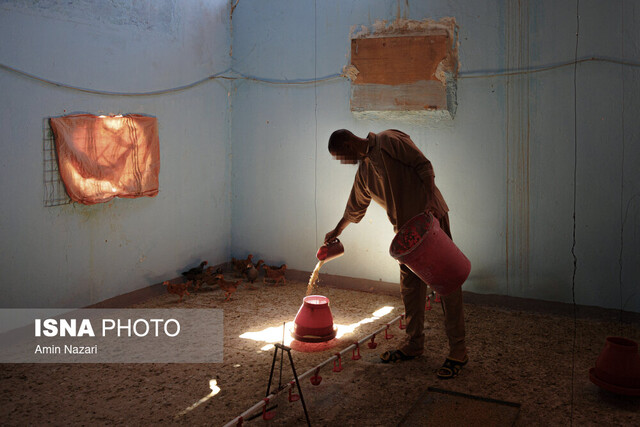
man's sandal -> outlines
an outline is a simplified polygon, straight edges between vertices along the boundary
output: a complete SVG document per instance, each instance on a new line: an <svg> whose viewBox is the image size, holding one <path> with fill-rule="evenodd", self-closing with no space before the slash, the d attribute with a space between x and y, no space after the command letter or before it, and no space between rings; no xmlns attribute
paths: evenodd
<svg viewBox="0 0 640 427"><path fill-rule="evenodd" d="M383 363L388 363L392 362L410 360L415 358L416 356L407 355L400 350L390 350L392 351L387 351L380 355L380 357Z"/></svg>
<svg viewBox="0 0 640 427"><path fill-rule="evenodd" d="M459 360L450 358L446 358L446 359L442 366L438 369L437 373L437 377L441 379L452 379L457 377L462 367L466 365L469 359L467 355L463 360Z"/></svg>

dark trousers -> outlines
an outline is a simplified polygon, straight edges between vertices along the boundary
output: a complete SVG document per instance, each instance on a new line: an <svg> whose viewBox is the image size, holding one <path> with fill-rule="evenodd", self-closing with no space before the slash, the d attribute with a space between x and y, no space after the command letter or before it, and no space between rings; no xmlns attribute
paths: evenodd
<svg viewBox="0 0 640 427"><path fill-rule="evenodd" d="M406 329L407 339L405 343L400 349L407 355L421 355L424 351L424 343L425 339L424 328L425 308L427 293L427 285L405 265L401 265L401 294L405 309ZM461 287L450 294L441 298L444 314L444 324L449 343L450 354L464 352L466 351L464 314ZM441 229L451 238L448 214L439 219Z"/></svg>

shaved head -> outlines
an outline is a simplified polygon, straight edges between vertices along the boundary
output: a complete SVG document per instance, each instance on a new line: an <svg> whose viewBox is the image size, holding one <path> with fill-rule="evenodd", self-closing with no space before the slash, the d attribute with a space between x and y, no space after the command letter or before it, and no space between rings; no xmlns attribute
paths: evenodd
<svg viewBox="0 0 640 427"><path fill-rule="evenodd" d="M328 149L330 153L342 163L352 164L356 164L361 157L362 147L364 140L356 136L348 130L344 129L333 131L329 139Z"/></svg>
<svg viewBox="0 0 640 427"><path fill-rule="evenodd" d="M328 148L331 153L337 152L341 150L344 144L344 142L349 140L353 138L353 133L348 130L344 129L340 129L333 132L329 139L329 143Z"/></svg>

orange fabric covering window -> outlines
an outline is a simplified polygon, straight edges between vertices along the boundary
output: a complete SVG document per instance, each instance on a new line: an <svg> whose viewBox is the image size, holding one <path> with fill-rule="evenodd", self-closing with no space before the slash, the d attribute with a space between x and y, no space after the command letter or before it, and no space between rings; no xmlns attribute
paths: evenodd
<svg viewBox="0 0 640 427"><path fill-rule="evenodd" d="M157 118L134 114L123 116L97 116L85 114L53 118L49 119L54 134L60 174L68 194L73 201L88 205L106 202L116 197L132 198L157 195L159 183L158 179L160 166Z"/></svg>

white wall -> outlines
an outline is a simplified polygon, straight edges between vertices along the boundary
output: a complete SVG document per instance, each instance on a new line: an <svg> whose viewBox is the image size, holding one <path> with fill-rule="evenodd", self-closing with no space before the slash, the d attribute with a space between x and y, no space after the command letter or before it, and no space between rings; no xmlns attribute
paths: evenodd
<svg viewBox="0 0 640 427"><path fill-rule="evenodd" d="M0 73L0 180L0 240L3 246L0 260L2 307L83 306L178 276L180 272L204 259L214 264L226 261L229 253L230 219L230 158L228 86L212 80L194 88L163 95L135 97L94 95L51 86L2 69ZM142 2L85 0L66 1L50 0L31 3L4 0L0 2L0 63L34 75L74 86L113 92L145 92L181 86L229 68L230 38L227 0L205 1L146 0ZM99 114L140 113L158 117L161 160L159 193L155 198L121 199L93 206L74 205L43 207L43 123L46 118L76 112Z"/></svg>
<svg viewBox="0 0 640 427"><path fill-rule="evenodd" d="M576 303L640 311L638 214L640 210L638 159L638 99L638 68L609 62L587 62L577 65L574 91L574 65L518 76L468 77L516 68L541 68L575 60L576 2L447 1L417 2L392 1L345 1L243 0L234 13L232 69L242 74L267 79L295 81L339 73L349 60L349 34L354 26L371 26L375 20L456 18L460 31L461 77L458 82L458 110L454 121L403 122L387 120L357 120L349 111L349 83L344 79L310 85L276 85L253 81L238 82L234 92L233 122L232 255L245 256L249 252L272 263L286 262L293 269L312 270L316 248L341 217L356 168L334 162L325 149L331 131L347 127L360 136L390 128L403 128L434 163L437 183L449 204L454 239L471 260L473 268L465 290L570 302L575 291ZM638 18L636 2L580 1L578 57L638 58ZM398 281L398 268L387 252L393 233L383 210L373 204L361 224L350 226L341 237L347 254L322 268L326 272L375 280ZM573 252L577 258L574 289ZM575 248L573 239L574 211L576 229Z"/></svg>

